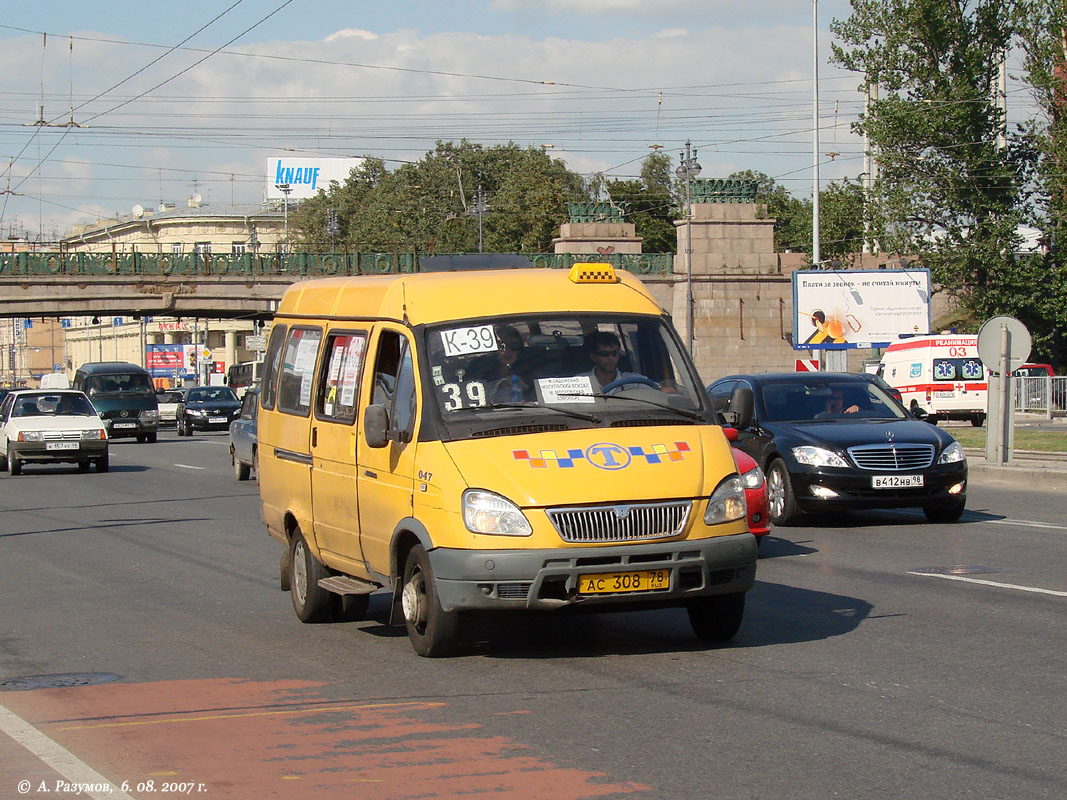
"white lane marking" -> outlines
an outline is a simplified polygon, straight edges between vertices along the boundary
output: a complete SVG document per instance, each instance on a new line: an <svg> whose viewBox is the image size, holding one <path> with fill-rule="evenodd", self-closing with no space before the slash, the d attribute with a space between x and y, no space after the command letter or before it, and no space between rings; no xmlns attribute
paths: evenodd
<svg viewBox="0 0 1067 800"><path fill-rule="evenodd" d="M178 463L174 463L173 466L181 468L189 469L194 470L205 470L208 468L197 466Z"/></svg>
<svg viewBox="0 0 1067 800"><path fill-rule="evenodd" d="M983 523L995 523L1031 527L1060 530L1067 530L1067 526L1041 522L1037 521L1002 519L977 520Z"/></svg>
<svg viewBox="0 0 1067 800"><path fill-rule="evenodd" d="M1060 591L998 582L956 575L909 571L909 574L977 584L998 588L1011 589L1020 591L1050 595L1060 597L1067 597L1067 591Z"/></svg>
<svg viewBox="0 0 1067 800"><path fill-rule="evenodd" d="M81 794L96 800L134 800L134 798L83 762L70 752L5 707L0 704L0 729L10 737L77 787L93 787L90 791L81 790Z"/></svg>

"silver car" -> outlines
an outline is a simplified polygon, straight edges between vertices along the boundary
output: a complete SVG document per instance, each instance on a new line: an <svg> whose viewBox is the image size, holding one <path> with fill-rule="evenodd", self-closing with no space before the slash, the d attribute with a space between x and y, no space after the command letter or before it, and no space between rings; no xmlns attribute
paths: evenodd
<svg viewBox="0 0 1067 800"><path fill-rule="evenodd" d="M258 451L257 420L259 387L252 387L244 394L239 417L230 423L229 434L230 442L229 447L231 458L237 480L242 481L248 480L253 471L258 479Z"/></svg>

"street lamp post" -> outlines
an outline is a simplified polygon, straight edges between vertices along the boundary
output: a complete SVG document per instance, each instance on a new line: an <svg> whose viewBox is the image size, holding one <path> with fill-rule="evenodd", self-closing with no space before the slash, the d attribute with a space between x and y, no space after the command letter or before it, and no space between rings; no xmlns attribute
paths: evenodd
<svg viewBox="0 0 1067 800"><path fill-rule="evenodd" d="M679 165L676 169L677 177L685 181L686 194L685 205L686 237L686 267L687 283L686 296L688 348L691 358L693 354L695 336L694 301L692 279L692 249L691 226L692 219L691 198L691 180L700 174L701 168L697 160L697 149L691 149L691 142L687 139L685 145L685 151L679 153Z"/></svg>
<svg viewBox="0 0 1067 800"><path fill-rule="evenodd" d="M478 221L478 249L479 253L483 252L483 214L489 209L486 200L486 196L481 186L479 184L473 203L469 209L469 213L477 215Z"/></svg>
<svg viewBox="0 0 1067 800"><path fill-rule="evenodd" d="M283 193L284 197L284 237L286 250L288 250L288 197L292 191L292 186L288 183L280 183L275 185L277 189Z"/></svg>

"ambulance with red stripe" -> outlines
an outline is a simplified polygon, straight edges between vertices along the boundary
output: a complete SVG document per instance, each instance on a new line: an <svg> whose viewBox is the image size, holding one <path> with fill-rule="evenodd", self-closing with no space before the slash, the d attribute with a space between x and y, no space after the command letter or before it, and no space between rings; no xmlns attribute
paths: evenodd
<svg viewBox="0 0 1067 800"><path fill-rule="evenodd" d="M929 421L935 423L941 420L968 420L977 428L985 422L988 394L987 371L978 355L976 335L937 334L912 337L890 344L880 362L877 373L886 382L900 391L902 403L911 410L921 408L927 412Z"/></svg>

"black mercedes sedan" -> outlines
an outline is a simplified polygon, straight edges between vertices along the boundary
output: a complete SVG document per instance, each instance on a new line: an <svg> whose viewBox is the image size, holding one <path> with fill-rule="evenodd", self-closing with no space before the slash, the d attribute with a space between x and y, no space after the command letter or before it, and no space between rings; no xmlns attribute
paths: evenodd
<svg viewBox="0 0 1067 800"><path fill-rule="evenodd" d="M732 422L730 400L738 386L753 391L753 419L739 429L735 445L752 456L765 471L771 520L776 526L793 524L806 512L830 512L840 509L874 509L920 507L931 522L954 522L960 518L966 503L967 464L962 446L948 433L913 416L876 383L851 373L769 373L726 376L706 387L714 408Z"/></svg>
<svg viewBox="0 0 1067 800"><path fill-rule="evenodd" d="M178 436L191 436L194 430L220 430L227 431L231 422L240 415L241 402L229 387L221 386L199 386L186 389L183 396L176 409L176 427Z"/></svg>

